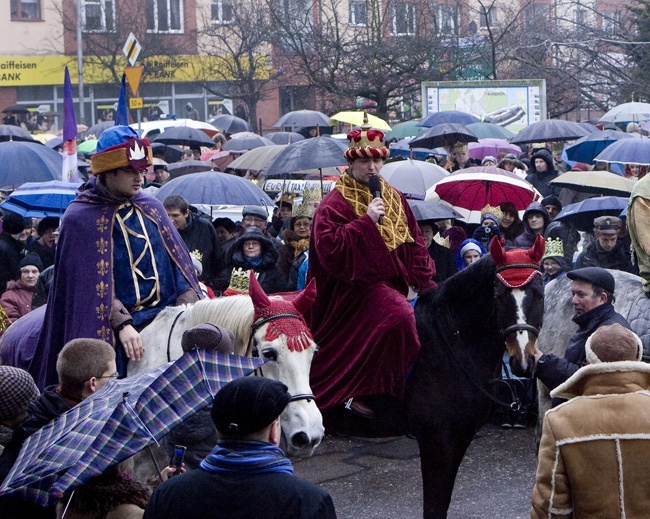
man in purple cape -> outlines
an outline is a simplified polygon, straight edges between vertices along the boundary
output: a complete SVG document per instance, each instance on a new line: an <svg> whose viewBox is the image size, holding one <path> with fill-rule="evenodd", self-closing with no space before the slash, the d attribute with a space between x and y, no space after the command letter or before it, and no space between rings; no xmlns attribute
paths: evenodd
<svg viewBox="0 0 650 519"><path fill-rule="evenodd" d="M97 151L91 160L92 177L82 186L62 219L55 261L54 281L49 296L43 326L29 370L40 388L57 383L56 361L58 353L69 340L82 337L100 339L116 346L119 375L125 375L127 359L139 360L144 352L138 331L148 324L164 306L195 302L200 298L200 288L188 251L159 201L141 191L144 170L151 162L151 149L147 139L140 139L135 131L127 126L116 126L103 132L98 142Z"/></svg>
<svg viewBox="0 0 650 519"><path fill-rule="evenodd" d="M437 287L433 279L435 269L416 221L403 195L378 177L383 161L390 154L383 142L383 132L363 127L348 134L349 148L344 154L350 166L337 182L336 188L323 199L315 214L310 242L309 277L316 278L317 298L310 312L309 326L320 349L312 363L310 381L319 409L327 409L345 403L347 408L367 418L373 417L372 398L379 395L402 398L407 374L420 349L413 310L406 298L410 288L421 290Z"/></svg>

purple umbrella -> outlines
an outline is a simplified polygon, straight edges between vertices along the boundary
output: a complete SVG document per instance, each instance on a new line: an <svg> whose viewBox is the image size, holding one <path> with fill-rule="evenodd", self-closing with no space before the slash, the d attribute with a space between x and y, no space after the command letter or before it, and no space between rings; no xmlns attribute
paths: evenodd
<svg viewBox="0 0 650 519"><path fill-rule="evenodd" d="M497 157L500 151L504 150L517 156L522 153L522 150L517 146L503 139L489 138L481 139L476 143L471 141L468 145L470 158L482 160L487 156Z"/></svg>

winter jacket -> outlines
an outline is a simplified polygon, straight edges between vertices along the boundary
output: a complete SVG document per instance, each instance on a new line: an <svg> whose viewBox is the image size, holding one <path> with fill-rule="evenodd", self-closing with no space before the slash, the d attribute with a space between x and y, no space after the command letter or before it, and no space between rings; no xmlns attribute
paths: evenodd
<svg viewBox="0 0 650 519"><path fill-rule="evenodd" d="M224 267L224 251L223 246L218 237L214 228L209 220L198 216L190 211L187 220L187 225L182 229L178 231L190 252L198 251L202 256L200 260L202 265L203 270L199 279L213 289L216 278Z"/></svg>
<svg viewBox="0 0 650 519"><path fill-rule="evenodd" d="M527 208L523 216L522 220L524 227L524 232L515 238L513 242L515 248L528 249L534 245L537 234L531 230L527 218L532 213L541 213L544 218L544 228L540 231L543 236L543 234L550 221L550 218L547 212L539 202L532 202Z"/></svg>
<svg viewBox="0 0 650 519"><path fill-rule="evenodd" d="M55 249L47 247L39 240L35 240L28 249L27 252L28 253L36 254L41 261L42 265L41 271L53 265L55 256Z"/></svg>
<svg viewBox="0 0 650 519"><path fill-rule="evenodd" d="M35 287L30 287L26 285L19 279L16 281L9 281L7 290L0 297L0 304L4 309L11 323L24 315L31 311L32 307L32 299Z"/></svg>
<svg viewBox="0 0 650 519"><path fill-rule="evenodd" d="M303 251L295 258L295 250L291 243L300 241L300 237L290 229L283 231L283 237L284 243L278 248L279 258L277 263L278 267L286 281L285 291L293 291L297 290L298 280L298 272L300 267L307 257L306 250ZM307 237L306 241L308 246L309 240Z"/></svg>
<svg viewBox="0 0 650 519"><path fill-rule="evenodd" d="M576 260L576 268L591 267L599 267L609 269L613 269L633 273L634 271L629 250L625 248L623 244L617 241L615 247L610 251L605 251L600 245L597 239L582 251Z"/></svg>
<svg viewBox="0 0 650 519"><path fill-rule="evenodd" d="M531 158L531 166L525 180L532 184L540 193L544 197L552 195L559 196L562 189L560 187L551 185L550 182L559 176L555 168L551 152L545 149L541 149L534 154ZM541 173L536 170L534 163L536 158L540 158L546 162L547 166L547 170Z"/></svg>
<svg viewBox="0 0 650 519"><path fill-rule="evenodd" d="M0 295L6 290L8 282L19 278L20 274L19 264L22 257L23 244L6 232L0 233Z"/></svg>
<svg viewBox="0 0 650 519"><path fill-rule="evenodd" d="M543 354L537 364L536 373L539 380L552 390L564 382L580 368L586 364L585 344L590 335L602 326L618 323L630 330L629 323L622 315L616 312L613 305L609 301L581 315L574 316L572 320L578 325L579 329L571 338L567 346L564 359L552 354Z"/></svg>
<svg viewBox="0 0 650 519"><path fill-rule="evenodd" d="M650 509L650 487L647 482L647 462L650 454L650 366L640 362L625 361L591 364L581 369L551 394L555 397L569 398L568 402L548 411L544 419L535 485L532 496L531 518L579 519L646 518Z"/></svg>
<svg viewBox="0 0 650 519"><path fill-rule="evenodd" d="M433 279L439 284L450 277L457 272L457 268L454 253L448 248L434 241L433 240L428 249L430 255L434 261L436 272Z"/></svg>
<svg viewBox="0 0 650 519"><path fill-rule="evenodd" d="M267 294L285 291L286 280L277 266L278 253L271 240L265 236L256 227L249 227L239 236L228 250L226 256L226 267L222 270L215 283L217 291L224 292L228 287L233 269L252 270L256 273L258 281ZM262 247L261 255L262 261L259 266L254 266L248 261L243 252L243 244L249 240L256 240L261 243Z"/></svg>

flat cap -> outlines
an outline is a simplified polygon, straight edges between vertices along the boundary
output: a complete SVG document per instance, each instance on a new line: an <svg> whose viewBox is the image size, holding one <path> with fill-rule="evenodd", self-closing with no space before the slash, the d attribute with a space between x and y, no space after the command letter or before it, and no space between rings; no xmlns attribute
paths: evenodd
<svg viewBox="0 0 650 519"><path fill-rule="evenodd" d="M244 217L249 215L258 217L267 220L268 218L268 214L265 208L261 206L254 206L250 205L248 206L244 206L242 212L242 216Z"/></svg>
<svg viewBox="0 0 650 519"><path fill-rule="evenodd" d="M578 280L587 282L600 287L613 294L615 290L615 280L611 273L610 273L605 269L598 267L587 267L567 272L567 277L572 280Z"/></svg>
<svg viewBox="0 0 650 519"><path fill-rule="evenodd" d="M10 420L19 416L26 410L30 402L39 397L39 391L30 374L23 369L7 366L0 366L0 421Z"/></svg>
<svg viewBox="0 0 650 519"><path fill-rule="evenodd" d="M212 405L211 415L218 432L233 436L245 436L262 430L278 418L290 401L290 397L287 386L278 381L260 377L249 376L234 380L225 385L217 392Z"/></svg>
<svg viewBox="0 0 650 519"><path fill-rule="evenodd" d="M602 216L594 219L594 229L601 231L605 231L609 230L617 232L621 229L623 225L623 221L619 218L614 216Z"/></svg>

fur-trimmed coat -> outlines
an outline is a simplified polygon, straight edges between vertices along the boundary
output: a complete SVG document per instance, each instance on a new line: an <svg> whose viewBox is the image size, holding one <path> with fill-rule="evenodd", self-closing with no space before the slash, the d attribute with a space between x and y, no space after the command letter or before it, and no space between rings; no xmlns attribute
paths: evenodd
<svg viewBox="0 0 650 519"><path fill-rule="evenodd" d="M570 398L568 402L548 411L544 419L535 486L533 490L531 518L593 519L632 518L647 517L650 509L650 486L647 481L648 462L650 452L650 365L640 362L625 361L594 364L583 367L550 394L557 398Z"/></svg>

